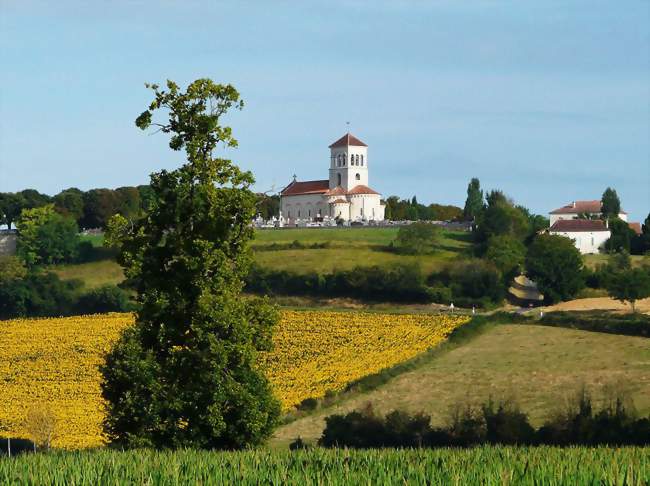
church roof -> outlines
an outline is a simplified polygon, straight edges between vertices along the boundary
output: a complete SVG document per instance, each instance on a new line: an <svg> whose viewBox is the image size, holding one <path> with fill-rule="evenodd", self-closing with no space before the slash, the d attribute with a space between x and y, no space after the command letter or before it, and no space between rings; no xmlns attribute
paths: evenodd
<svg viewBox="0 0 650 486"><path fill-rule="evenodd" d="M629 226L637 235L641 235L642 233L642 228L640 223L638 222L631 222L627 224L629 225Z"/></svg>
<svg viewBox="0 0 650 486"><path fill-rule="evenodd" d="M357 185L347 192L347 194L351 195L358 194L380 194L369 187L364 185Z"/></svg>
<svg viewBox="0 0 650 486"><path fill-rule="evenodd" d="M290 195L313 194L325 194L329 189L329 180L321 180L298 182L295 180L281 191L281 195L287 196Z"/></svg>
<svg viewBox="0 0 650 486"><path fill-rule="evenodd" d="M333 189L330 190L325 194L329 196L346 195L347 191L340 186L338 186Z"/></svg>
<svg viewBox="0 0 650 486"><path fill-rule="evenodd" d="M352 135L348 132L342 137L330 145L329 148L339 147L352 146L363 146L367 147L367 145Z"/></svg>
<svg viewBox="0 0 650 486"><path fill-rule="evenodd" d="M602 220L572 219L569 220L557 220L550 228L550 232L594 232L609 231Z"/></svg>
<svg viewBox="0 0 650 486"><path fill-rule="evenodd" d="M349 201L348 201L344 199L339 198L329 204L349 204Z"/></svg>

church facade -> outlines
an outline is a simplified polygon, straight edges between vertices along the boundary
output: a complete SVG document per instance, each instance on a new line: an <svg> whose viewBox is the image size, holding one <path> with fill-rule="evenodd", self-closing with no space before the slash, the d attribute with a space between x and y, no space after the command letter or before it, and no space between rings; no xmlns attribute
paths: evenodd
<svg viewBox="0 0 650 486"><path fill-rule="evenodd" d="M295 176L293 181L280 192L280 214L286 223L291 224L301 221L321 221L331 219L349 222L358 221L380 221L384 219L385 206L381 200L381 195L368 186L368 146L349 132L329 146L330 154L329 179L298 182Z"/></svg>

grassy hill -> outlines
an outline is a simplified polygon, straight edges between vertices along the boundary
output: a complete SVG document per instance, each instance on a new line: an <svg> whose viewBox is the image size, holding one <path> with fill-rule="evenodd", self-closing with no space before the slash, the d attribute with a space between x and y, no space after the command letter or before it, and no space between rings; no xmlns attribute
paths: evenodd
<svg viewBox="0 0 650 486"><path fill-rule="evenodd" d="M274 441L279 447L299 436L313 441L320 436L326 415L350 411L370 402L377 411L384 413L397 408L414 412L423 411L431 415L433 424L443 425L453 404L461 402L475 403L492 397L496 398L513 397L529 415L533 424L539 426L544 420L549 412L560 406L583 385L594 391L594 398L599 399L612 387L629 394L640 414L650 413L650 339L530 325L497 325L463 345L434 358L411 371L402 374L375 390L364 394L352 395L349 399L334 406L323 409L280 428L275 435Z"/></svg>
<svg viewBox="0 0 650 486"><path fill-rule="evenodd" d="M359 228L326 228L263 230L256 231L252 246L256 262L265 267L277 270L288 270L299 273L314 271L324 273L339 269L350 269L356 266L385 265L395 263L418 262L425 273L430 273L450 261L467 256L471 247L471 233L452 231L443 231L438 250L434 254L417 256L401 255L388 251L388 245L396 238L399 227L383 228L361 227ZM61 265L51 268L64 279L77 278L83 280L87 289L106 284L117 284L124 279L121 268L113 260L100 260L94 262L70 265ZM585 255L585 264L592 268L601 263L606 263L608 255ZM96 246L101 246L104 242L102 236L95 235L84 237ZM632 264L650 263L650 256L632 256ZM298 241L305 248L290 248L293 241ZM310 248L310 246L326 244L324 248Z"/></svg>
<svg viewBox="0 0 650 486"><path fill-rule="evenodd" d="M356 266L384 265L401 262L419 262L424 272L430 272L447 262L465 253L470 247L470 234L463 232L444 231L437 251L430 255L414 256L393 254L387 248L397 235L398 228L363 228L329 228L264 230L256 231L252 246L256 262L265 267L278 270L289 270L300 273L315 271L320 272L330 272L335 269L350 269ZM106 284L117 284L125 278L118 264L111 260L102 260L82 264L60 265L51 268L63 279L77 278L83 280L87 289ZM96 246L101 246L103 242L101 236L91 236L85 238ZM293 241L297 241L308 248L289 248ZM325 243L327 248L309 248L312 245Z"/></svg>

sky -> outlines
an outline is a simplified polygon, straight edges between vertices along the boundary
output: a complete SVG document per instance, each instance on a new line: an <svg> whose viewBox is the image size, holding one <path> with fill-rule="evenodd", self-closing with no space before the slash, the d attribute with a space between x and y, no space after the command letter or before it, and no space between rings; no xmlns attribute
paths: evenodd
<svg viewBox="0 0 650 486"><path fill-rule="evenodd" d="M463 205L469 178L478 177L484 189L501 189L520 204L542 214L575 200L599 199L606 186L615 187L632 221L644 220L650 210L650 4L649 0L441 1L407 0L245 1L60 1L0 0L0 192L33 188L52 195L67 187L89 188L145 184L153 171L181 166L183 153L169 150L166 135L141 132L133 122L153 98L143 83L173 80L183 85L203 76L236 86L246 104L243 110L228 114L222 121L232 127L240 147L222 152L255 175L257 191L280 191L296 173L299 180L327 179L330 144L349 130L368 145L369 184L385 196L418 197L418 202Z"/></svg>

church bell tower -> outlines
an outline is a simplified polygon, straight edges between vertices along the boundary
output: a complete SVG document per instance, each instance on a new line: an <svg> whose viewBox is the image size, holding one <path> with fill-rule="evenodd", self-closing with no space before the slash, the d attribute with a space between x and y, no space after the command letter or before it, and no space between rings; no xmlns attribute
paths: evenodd
<svg viewBox="0 0 650 486"><path fill-rule="evenodd" d="M348 131L345 135L329 146L330 150L329 189L332 190L339 186L347 192L356 186L361 185L368 186L368 168L367 145L352 135Z"/></svg>

